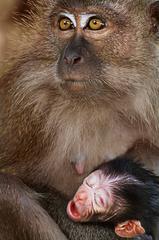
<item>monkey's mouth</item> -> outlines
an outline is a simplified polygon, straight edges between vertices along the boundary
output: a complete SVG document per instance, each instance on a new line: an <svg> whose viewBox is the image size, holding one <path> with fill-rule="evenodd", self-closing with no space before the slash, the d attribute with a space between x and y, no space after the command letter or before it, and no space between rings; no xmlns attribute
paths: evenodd
<svg viewBox="0 0 159 240"><path fill-rule="evenodd" d="M86 81L84 80L79 79L67 78L69 79L66 79L62 82L68 83L66 82L71 83L86 83Z"/></svg>
<svg viewBox="0 0 159 240"><path fill-rule="evenodd" d="M78 221L77 222L81 220L81 214L80 214L76 205L74 201L70 201L67 207L67 213L70 218L74 221Z"/></svg>
<svg viewBox="0 0 159 240"><path fill-rule="evenodd" d="M70 201L67 207L67 213L68 215L73 221L78 222L87 222L89 219L90 215L88 211L86 211L85 206L82 210L81 208L79 209L75 202L73 200L71 201Z"/></svg>
<svg viewBox="0 0 159 240"><path fill-rule="evenodd" d="M69 79L67 79L63 81L62 82L61 84L62 88L67 89L73 91L78 91L76 92L81 91L85 89L86 89L87 83L85 80Z"/></svg>

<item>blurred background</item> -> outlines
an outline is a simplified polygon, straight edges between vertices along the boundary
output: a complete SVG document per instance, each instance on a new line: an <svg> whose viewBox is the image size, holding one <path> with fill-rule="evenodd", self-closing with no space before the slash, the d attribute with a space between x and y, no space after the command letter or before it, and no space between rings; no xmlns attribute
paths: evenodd
<svg viewBox="0 0 159 240"><path fill-rule="evenodd" d="M3 54L5 50L5 45L7 29L9 25L10 20L12 16L11 12L12 13L14 9L15 8L16 8L18 4L17 4L19 0L0 0L0 61L2 58Z"/></svg>

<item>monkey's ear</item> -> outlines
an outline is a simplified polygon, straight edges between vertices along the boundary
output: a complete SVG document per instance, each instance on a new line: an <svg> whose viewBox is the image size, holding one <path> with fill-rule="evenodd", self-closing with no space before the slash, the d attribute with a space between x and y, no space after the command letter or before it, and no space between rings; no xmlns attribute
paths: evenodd
<svg viewBox="0 0 159 240"><path fill-rule="evenodd" d="M149 8L149 11L152 23L152 31L153 33L157 33L158 37L159 35L159 1L156 1L152 3Z"/></svg>
<svg viewBox="0 0 159 240"><path fill-rule="evenodd" d="M120 237L128 238L132 238L136 237L145 233L145 229L142 226L140 222L141 221L134 220L130 220L123 223L119 224L115 227L115 233Z"/></svg>

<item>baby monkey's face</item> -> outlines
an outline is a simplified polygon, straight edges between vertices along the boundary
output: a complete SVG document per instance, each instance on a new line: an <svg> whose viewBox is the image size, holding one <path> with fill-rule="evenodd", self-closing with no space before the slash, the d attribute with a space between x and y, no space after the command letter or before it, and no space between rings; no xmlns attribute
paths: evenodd
<svg viewBox="0 0 159 240"><path fill-rule="evenodd" d="M86 178L85 179L83 183L78 190L74 197L72 201L70 201L67 208L67 212L70 218L75 221L80 221L82 222L91 220L92 216L98 215L100 219L100 215L108 215L114 203L113 196L111 189L111 184L113 183L113 179L109 178L109 176L107 177L103 174L102 170L96 170L96 171L92 173Z"/></svg>

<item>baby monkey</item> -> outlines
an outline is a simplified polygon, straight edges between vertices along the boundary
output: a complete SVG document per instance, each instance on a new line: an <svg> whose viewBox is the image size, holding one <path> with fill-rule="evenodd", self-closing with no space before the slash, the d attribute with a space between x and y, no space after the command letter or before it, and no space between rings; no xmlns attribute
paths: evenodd
<svg viewBox="0 0 159 240"><path fill-rule="evenodd" d="M159 240L159 177L155 176L151 171L145 169L140 163L126 157L119 157L119 158L103 164L96 170L86 177L74 197L69 203L67 208L67 212L70 218L74 221L84 222L93 221L106 222L115 228L115 232L119 237L133 238L142 235L149 239L148 235L152 236L154 240Z"/></svg>

